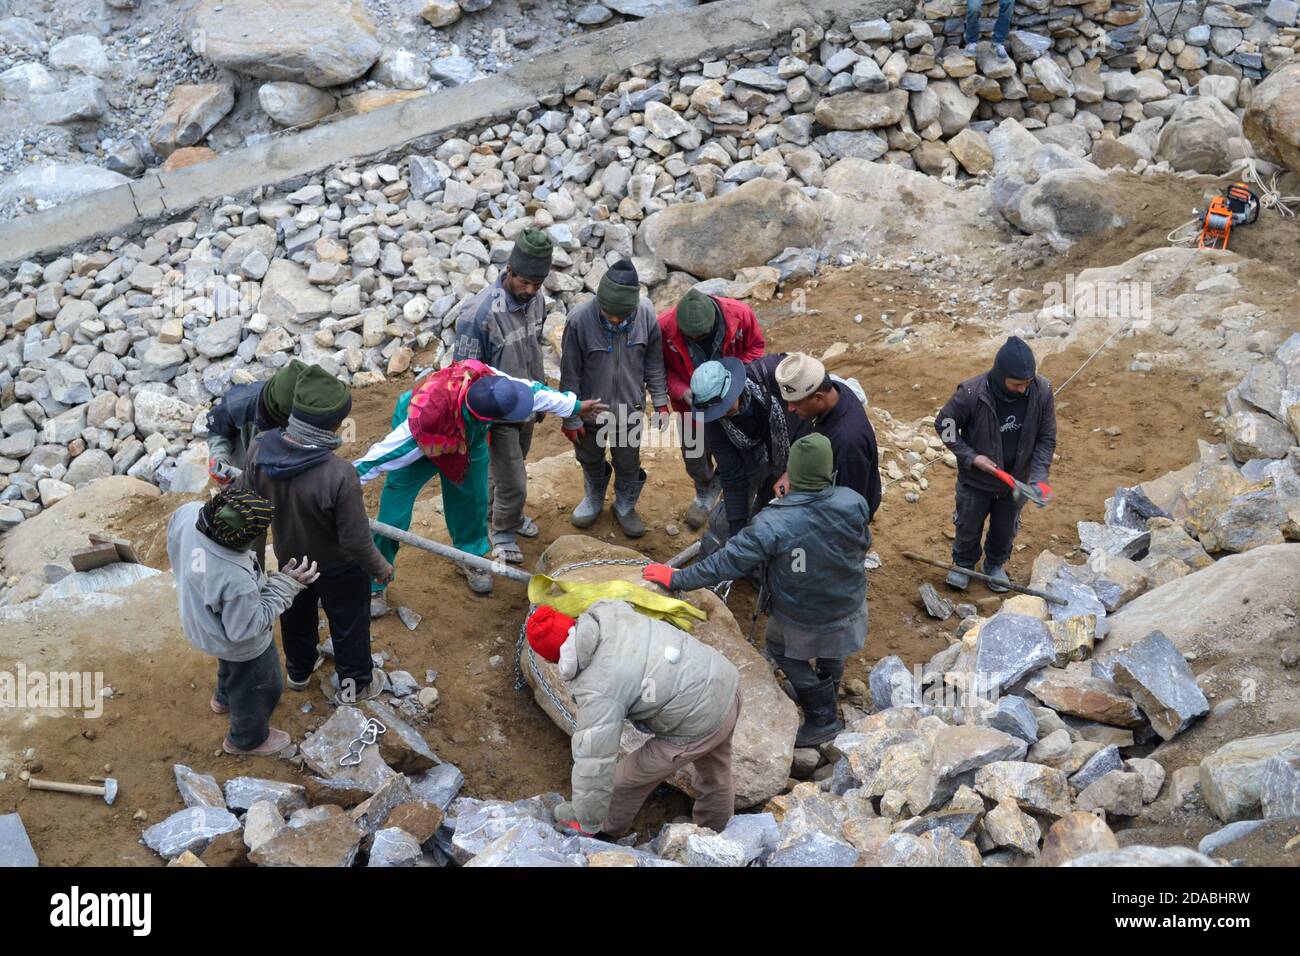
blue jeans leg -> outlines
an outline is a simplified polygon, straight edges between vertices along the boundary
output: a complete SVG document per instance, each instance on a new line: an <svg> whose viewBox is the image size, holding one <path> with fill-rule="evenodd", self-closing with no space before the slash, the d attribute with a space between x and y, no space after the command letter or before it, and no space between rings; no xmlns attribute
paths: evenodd
<svg viewBox="0 0 1300 956"><path fill-rule="evenodd" d="M982 6L982 0L967 0L967 8L965 25L964 40L966 44L975 43L979 36L979 23Z"/></svg>
<svg viewBox="0 0 1300 956"><path fill-rule="evenodd" d="M993 43L998 44L1003 44L1009 34L1012 15L1015 0L999 0L998 16L993 33Z"/></svg>

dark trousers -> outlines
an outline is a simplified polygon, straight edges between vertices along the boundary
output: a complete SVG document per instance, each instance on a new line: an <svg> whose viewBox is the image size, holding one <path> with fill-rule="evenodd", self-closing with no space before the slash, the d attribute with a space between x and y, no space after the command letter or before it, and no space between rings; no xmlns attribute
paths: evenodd
<svg viewBox="0 0 1300 956"><path fill-rule="evenodd" d="M986 566L1003 565L1009 560L1014 540L1019 527L1022 502L1015 499L1010 492L995 494L958 483L956 491L956 505L953 519L956 530L952 551L953 563L966 568L974 568L981 555L981 537ZM983 531L987 519L988 526L987 535Z"/></svg>
<svg viewBox="0 0 1300 956"><path fill-rule="evenodd" d="M266 741L270 730L270 717L282 694L283 683L278 650L272 640L260 656L242 662L219 660L216 692L214 696L218 703L228 706L230 726L229 739L235 747L246 750L256 748Z"/></svg>
<svg viewBox="0 0 1300 956"><path fill-rule="evenodd" d="M786 648L784 644L775 643L769 636L766 641L766 647L774 662L786 676L797 692L810 689L825 679L832 679L838 685L842 678L845 668L845 659L841 657L822 657L816 659L815 665L806 660L785 656Z"/></svg>
<svg viewBox="0 0 1300 956"><path fill-rule="evenodd" d="M280 618L286 665L291 680L301 681L309 678L317 658L320 639L318 605L325 611L332 639L337 675L340 683L351 678L358 692L368 686L372 673L369 600L370 584L368 575L356 564L322 572L317 581L303 589Z"/></svg>

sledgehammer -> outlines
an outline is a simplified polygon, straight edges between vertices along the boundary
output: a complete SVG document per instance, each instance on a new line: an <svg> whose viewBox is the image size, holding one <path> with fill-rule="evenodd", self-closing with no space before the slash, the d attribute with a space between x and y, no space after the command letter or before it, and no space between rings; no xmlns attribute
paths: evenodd
<svg viewBox="0 0 1300 956"><path fill-rule="evenodd" d="M987 583L995 580L989 576L969 569L944 564L909 551L902 551L902 556L908 559L931 565L937 568L949 571L956 571ZM999 581L998 583L1009 590L1041 598L1051 604L1066 606L1069 601L1040 590L1020 585L1010 581Z"/></svg>
<svg viewBox="0 0 1300 956"><path fill-rule="evenodd" d="M28 778L28 789L102 796L106 804L112 805L118 792L118 783L115 778L105 777L102 785L93 785L68 783Z"/></svg>

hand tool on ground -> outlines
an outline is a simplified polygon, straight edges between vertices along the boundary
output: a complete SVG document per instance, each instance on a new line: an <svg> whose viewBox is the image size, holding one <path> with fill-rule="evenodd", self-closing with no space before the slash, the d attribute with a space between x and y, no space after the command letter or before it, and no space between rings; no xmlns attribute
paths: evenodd
<svg viewBox="0 0 1300 956"><path fill-rule="evenodd" d="M1243 182L1238 181L1229 185L1222 195L1213 197L1206 211L1194 210L1194 215L1201 223L1201 229L1197 248L1227 250L1232 227L1251 224L1258 218L1260 202L1254 192Z"/></svg>
<svg viewBox="0 0 1300 956"><path fill-rule="evenodd" d="M103 798L106 804L112 805L118 793L118 783L115 778L106 777L101 785L95 785L68 783L30 778L27 783L29 789L99 796Z"/></svg>
<svg viewBox="0 0 1300 956"><path fill-rule="evenodd" d="M996 580L989 576L972 570L951 565L927 558L910 551L902 551L902 556L910 560L921 562L948 571L954 571L988 583ZM1064 599L1040 590L1020 585L1010 581L998 580L995 583L1010 590L1041 598L1051 604L1065 606L1069 603Z"/></svg>
<svg viewBox="0 0 1300 956"><path fill-rule="evenodd" d="M994 475L1012 488L1013 496L1017 499L1023 497L1041 508L1046 506L1052 498L1052 489L1045 484L1040 483L1043 490L1036 486L1019 481L1007 472L1001 469L996 469Z"/></svg>

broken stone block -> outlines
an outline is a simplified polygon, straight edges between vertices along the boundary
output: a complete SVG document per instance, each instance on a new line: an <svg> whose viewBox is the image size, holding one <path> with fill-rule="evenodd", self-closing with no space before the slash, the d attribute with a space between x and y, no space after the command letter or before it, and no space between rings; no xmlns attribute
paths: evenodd
<svg viewBox="0 0 1300 956"><path fill-rule="evenodd" d="M219 868L242 866L250 866L247 855L248 851L241 831L233 831L215 836L207 847L199 856L204 865L210 868Z"/></svg>
<svg viewBox="0 0 1300 956"><path fill-rule="evenodd" d="M236 777L227 781L224 787L225 805L230 809L237 812L248 810L255 802L268 801L274 804L282 815L286 816L308 805L304 786L272 780L248 777Z"/></svg>
<svg viewBox="0 0 1300 956"><path fill-rule="evenodd" d="M1102 748L1092 755L1080 769L1070 776L1069 781L1076 791L1083 791L1094 782L1112 771L1125 769L1123 760L1114 744Z"/></svg>
<svg viewBox="0 0 1300 956"><path fill-rule="evenodd" d="M1258 817L1262 814L1261 791L1265 776L1265 768L1271 758L1280 757L1285 759L1300 756L1300 730L1248 737L1229 742L1200 762L1199 779L1201 796L1211 811L1221 820L1227 822Z"/></svg>
<svg viewBox="0 0 1300 956"><path fill-rule="evenodd" d="M1267 821L1263 820L1242 820L1227 825L1206 835L1199 841L1197 851L1210 857L1236 841L1243 839L1265 825Z"/></svg>
<svg viewBox="0 0 1300 956"><path fill-rule="evenodd" d="M862 856L864 866L875 867L933 867L939 865L939 858L933 841L903 833L895 833L877 845L865 851Z"/></svg>
<svg viewBox="0 0 1300 956"><path fill-rule="evenodd" d="M345 809L353 807L367 799L370 795L369 791L349 781L314 777L307 777L305 781L305 791L308 802L313 805L329 804Z"/></svg>
<svg viewBox="0 0 1300 956"><path fill-rule="evenodd" d="M1120 848L1113 832L1101 816L1077 809L1053 823L1043 841L1039 862L1039 866L1050 867L1061 866L1069 861L1089 854L1110 852Z"/></svg>
<svg viewBox="0 0 1300 956"><path fill-rule="evenodd" d="M206 867L205 863L191 851L186 851L172 860L166 865L169 867L198 868Z"/></svg>
<svg viewBox="0 0 1300 956"><path fill-rule="evenodd" d="M531 818L522 818L485 847L464 865L468 867L558 867L581 866L584 859L581 853L568 853L563 840L553 827Z"/></svg>
<svg viewBox="0 0 1300 956"><path fill-rule="evenodd" d="M239 820L227 810L209 806L196 806L179 811L145 830L141 836L145 845L166 859L171 860L187 850L201 853L212 839L219 834L240 830Z"/></svg>
<svg viewBox="0 0 1300 956"><path fill-rule="evenodd" d="M953 607L952 602L941 596L931 583L921 584L919 591L922 602L928 614L938 620L946 620L953 615Z"/></svg>
<svg viewBox="0 0 1300 956"><path fill-rule="evenodd" d="M1265 761L1260 780L1261 807L1265 818L1300 816L1300 753L1288 756L1274 756Z"/></svg>
<svg viewBox="0 0 1300 956"><path fill-rule="evenodd" d="M1180 847L1127 846L1121 849L1091 853L1074 858L1060 865L1067 867L1215 867L1220 865L1208 857L1189 848Z"/></svg>
<svg viewBox="0 0 1300 956"><path fill-rule="evenodd" d="M1208 712L1208 702L1196 682L1195 677L1179 650L1161 631L1154 631L1134 645L1118 652L1114 657L1112 665L1115 683L1132 696L1155 730L1165 740L1170 740L1188 726L1192 721Z"/></svg>
<svg viewBox="0 0 1300 956"><path fill-rule="evenodd" d="M894 707L905 707L916 706L920 700L920 695L913 672L894 654L880 660L871 670L868 680L874 711L882 711Z"/></svg>
<svg viewBox="0 0 1300 956"><path fill-rule="evenodd" d="M35 867L39 865L38 859L18 813L0 814L0 868L19 867Z"/></svg>
<svg viewBox="0 0 1300 956"><path fill-rule="evenodd" d="M1153 517L1172 518L1170 514L1153 502L1140 487L1117 488L1114 496L1105 501L1105 524L1142 531L1147 529L1147 521Z"/></svg>
<svg viewBox="0 0 1300 956"><path fill-rule="evenodd" d="M385 829L394 827L402 830L414 837L418 843L423 844L431 840L441 826L445 816L444 812L434 804L421 800L413 800L398 805L389 814L383 825Z"/></svg>
<svg viewBox="0 0 1300 956"><path fill-rule="evenodd" d="M1037 721L1024 699L1017 696L1004 696L998 700L995 711L987 719L988 726L994 729L1018 738L1031 745L1037 742L1039 726Z"/></svg>
<svg viewBox="0 0 1300 956"><path fill-rule="evenodd" d="M400 773L415 774L428 770L440 762L421 733L380 700L365 701L365 707L386 726L387 731L378 738L379 751L385 762Z"/></svg>
<svg viewBox="0 0 1300 956"><path fill-rule="evenodd" d="M1009 847L1029 856L1037 855L1041 832L1040 828L1034 819L1022 811L1013 799L1006 799L999 802L996 807L984 816L983 827L985 833L996 847Z"/></svg>
<svg viewBox="0 0 1300 956"><path fill-rule="evenodd" d="M249 807L244 820L243 840L248 850L253 851L275 836L287 824L273 800L258 800Z"/></svg>
<svg viewBox="0 0 1300 956"><path fill-rule="evenodd" d="M921 836L922 841L930 845L935 855L937 867L978 867L982 865L981 854L973 841L959 839L946 829L934 829Z"/></svg>
<svg viewBox="0 0 1300 956"><path fill-rule="evenodd" d="M1079 522L1077 526L1082 549L1090 554L1099 553L1136 560L1142 557L1146 554L1150 544L1150 531L1109 525L1093 522Z"/></svg>
<svg viewBox="0 0 1300 956"><path fill-rule="evenodd" d="M766 865L770 867L843 867L856 865L860 852L849 844L828 835L820 831L810 831L777 849L768 860Z"/></svg>
<svg viewBox="0 0 1300 956"><path fill-rule="evenodd" d="M1025 676L1053 661L1055 654L1051 636L1042 620L1024 615L999 612L987 621L979 630L975 669L990 693L999 693Z"/></svg>
<svg viewBox="0 0 1300 956"><path fill-rule="evenodd" d="M354 706L340 706L319 730L303 740L300 749L306 763L312 770L323 777L350 782L372 794L397 773L385 763L377 744L364 747L358 766L342 767L338 760L348 753L351 743L361 734L367 719L363 711Z"/></svg>
<svg viewBox="0 0 1300 956"><path fill-rule="evenodd" d="M221 788L212 775L200 774L181 764L176 764L173 768L178 791L186 807L206 806L225 809L226 805Z"/></svg>
<svg viewBox="0 0 1300 956"><path fill-rule="evenodd" d="M249 853L249 859L258 866L275 867L347 867L352 865L364 834L349 818L345 812L335 806L316 808L326 811L320 818L295 826L293 820L274 836Z"/></svg>
<svg viewBox="0 0 1300 956"><path fill-rule="evenodd" d="M923 773L917 777L907 791L908 803L913 813L918 815L948 800L960 784L970 782L972 772L988 763L1023 759L1027 749L1025 741L990 728L962 726L958 727L944 726L934 735L928 762Z"/></svg>
<svg viewBox="0 0 1300 956"><path fill-rule="evenodd" d="M1143 777L1143 803L1150 803L1157 799L1163 786L1166 776L1166 772L1163 766L1156 760L1147 758L1131 758L1125 761L1125 768Z"/></svg>
<svg viewBox="0 0 1300 956"><path fill-rule="evenodd" d="M1138 815L1142 808L1143 781L1140 775L1122 770L1115 770L1106 774L1092 783L1080 793L1077 802L1079 810L1104 810L1108 815L1130 817Z"/></svg>
<svg viewBox="0 0 1300 956"><path fill-rule="evenodd" d="M533 799L511 803L500 801L480 801L460 797L452 805L437 838L439 846L458 863L464 865L509 831L523 825L540 827L554 835L553 811L543 799ZM451 831L451 838L444 843L443 832ZM555 794L555 803L562 801Z"/></svg>
<svg viewBox="0 0 1300 956"><path fill-rule="evenodd" d="M1052 766L1057 766L1070 754L1071 742L1067 729L1061 728L1046 735L1029 748L1026 758L1030 762Z"/></svg>
<svg viewBox="0 0 1300 956"><path fill-rule="evenodd" d="M689 867L737 867L745 865L745 849L740 844L718 834L707 835L701 833L688 836L684 863Z"/></svg>
<svg viewBox="0 0 1300 956"><path fill-rule="evenodd" d="M1060 713L1121 727L1135 727L1143 724L1143 718L1133 700L1122 692L1118 686L1106 680L1073 670L1047 668L1034 675L1026 685L1026 689L1044 704Z"/></svg>
<svg viewBox="0 0 1300 956"><path fill-rule="evenodd" d="M981 799L979 808L954 808L946 807L938 811L910 818L897 824L895 830L920 836L937 829L947 830L959 839L965 839L971 835L984 815L984 807Z"/></svg>
<svg viewBox="0 0 1300 956"><path fill-rule="evenodd" d="M364 833L371 834L380 828L395 807L412 799L412 793L407 779L404 775L398 774L388 780L369 798L356 806L350 813L351 819Z"/></svg>
<svg viewBox="0 0 1300 956"><path fill-rule="evenodd" d="M776 849L779 839L779 827L773 815L769 813L747 813L734 816L720 835L741 846L744 853L744 865L762 859Z"/></svg>
<svg viewBox="0 0 1300 956"><path fill-rule="evenodd" d="M1052 640L1055 656L1052 664L1057 667L1065 667L1067 663L1085 660L1091 657L1095 643L1097 619L1094 615L1088 614L1068 618L1063 620L1050 620L1046 622Z"/></svg>
<svg viewBox="0 0 1300 956"><path fill-rule="evenodd" d="M984 797L999 802L1008 798L1016 800L1019 806L1032 812L1060 818L1071 811L1067 776L1059 769L1017 761L1003 761L986 765L976 772L974 787Z"/></svg>
<svg viewBox="0 0 1300 956"><path fill-rule="evenodd" d="M420 843L410 834L398 828L388 828L377 831L374 835L367 863L367 867L413 867L420 861L422 854Z"/></svg>
<svg viewBox="0 0 1300 956"><path fill-rule="evenodd" d="M1052 603L1049 607L1050 618L1055 621L1065 621L1071 618L1091 615L1095 616L1097 636L1104 636L1107 628L1105 606L1092 587L1084 578L1088 575L1086 568L1081 571L1071 566L1064 566L1059 572L1055 580L1045 588L1051 596L1065 600L1064 604Z"/></svg>
<svg viewBox="0 0 1300 956"><path fill-rule="evenodd" d="M445 812L456 798L464 784L464 776L454 764L442 763L421 774L409 777L412 795L416 798L433 804Z"/></svg>

